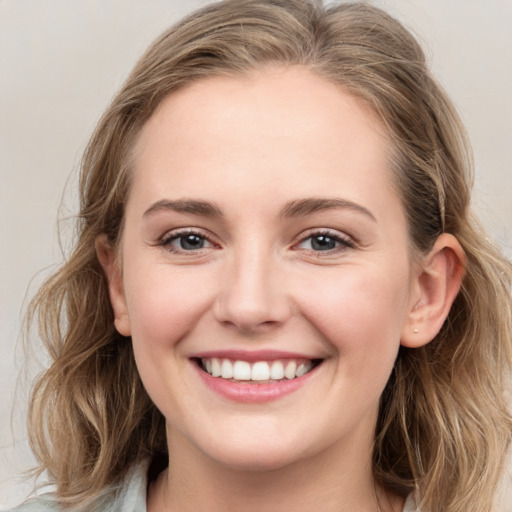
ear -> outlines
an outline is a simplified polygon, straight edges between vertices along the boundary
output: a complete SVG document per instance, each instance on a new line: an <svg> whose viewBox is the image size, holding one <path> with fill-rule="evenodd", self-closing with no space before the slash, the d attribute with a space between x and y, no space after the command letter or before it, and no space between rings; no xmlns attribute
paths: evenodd
<svg viewBox="0 0 512 512"><path fill-rule="evenodd" d="M131 332L128 312L122 278L122 274L116 252L108 240L107 235L103 234L96 238L95 244L97 257L102 267L107 279L111 304L113 308L115 320L114 321L117 331L124 336L130 336Z"/></svg>
<svg viewBox="0 0 512 512"><path fill-rule="evenodd" d="M442 234L438 238L430 252L420 262L412 289L411 300L407 319L402 332L401 345L415 349L431 342L441 329L447 317L453 302L459 291L464 274L465 266L465 254L459 242L452 234Z"/></svg>

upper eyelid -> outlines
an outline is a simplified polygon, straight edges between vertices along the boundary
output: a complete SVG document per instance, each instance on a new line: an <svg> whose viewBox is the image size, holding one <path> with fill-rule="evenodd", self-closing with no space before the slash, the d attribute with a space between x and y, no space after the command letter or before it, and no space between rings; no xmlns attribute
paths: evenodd
<svg viewBox="0 0 512 512"><path fill-rule="evenodd" d="M194 234L202 237L208 240L213 242L212 240L213 236L203 230L205 229L194 227L185 227L181 228L175 228L167 231L158 239L161 241L170 240L168 239L176 238L190 234Z"/></svg>
<svg viewBox="0 0 512 512"><path fill-rule="evenodd" d="M355 245L357 242L354 237L347 234L341 231L330 228L311 228L301 233L298 238L298 242L303 241L311 237L316 236L325 235L342 240L346 242L350 242Z"/></svg>
<svg viewBox="0 0 512 512"><path fill-rule="evenodd" d="M301 232L292 243L293 247L313 236L326 235L337 239L350 245L358 246L358 241L352 236L342 231L335 229L318 227L320 228L310 228ZM171 240L190 234L194 234L204 238L214 245L218 246L221 245L215 236L203 228L195 227L186 227L174 228L165 232L158 240L159 244L167 243Z"/></svg>
<svg viewBox="0 0 512 512"><path fill-rule="evenodd" d="M337 230L317 228L319 229L314 228L305 232L300 237L290 248L295 251L300 251L306 254L313 256L317 259L339 257L346 254L347 251L352 251L361 247L357 240L345 233ZM325 235L330 237L336 239L339 245L331 249L320 251L310 248L303 248L298 247L309 239L321 235Z"/></svg>
<svg viewBox="0 0 512 512"><path fill-rule="evenodd" d="M203 230L198 228L177 228L167 232L157 240L157 245L164 247L171 252L184 254L188 252L192 254L214 248L219 248L220 244L212 236L205 234ZM172 242L186 235L197 235L206 240L212 247L205 247L194 250L187 251L176 249L171 249L167 246L170 246Z"/></svg>

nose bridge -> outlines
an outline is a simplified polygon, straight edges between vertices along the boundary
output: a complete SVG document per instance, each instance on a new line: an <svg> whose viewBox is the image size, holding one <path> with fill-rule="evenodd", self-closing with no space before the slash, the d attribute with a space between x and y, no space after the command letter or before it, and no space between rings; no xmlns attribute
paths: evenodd
<svg viewBox="0 0 512 512"><path fill-rule="evenodd" d="M258 330L274 326L284 321L288 313L287 300L279 283L281 277L278 258L266 244L259 244L254 242L232 251L232 256L226 263L221 291L218 298L217 311L217 317L219 321L233 325L244 331Z"/></svg>

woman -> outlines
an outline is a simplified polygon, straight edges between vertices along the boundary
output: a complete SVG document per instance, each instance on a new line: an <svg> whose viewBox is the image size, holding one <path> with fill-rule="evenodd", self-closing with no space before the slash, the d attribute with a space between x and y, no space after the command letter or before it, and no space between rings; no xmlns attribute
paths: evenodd
<svg viewBox="0 0 512 512"><path fill-rule="evenodd" d="M22 506L19 510L134 510L160 511L235 510L490 511L512 427L503 392L510 361L510 265L487 239L469 212L471 164L463 130L451 104L427 70L420 46L400 24L378 9L360 3L327 8L301 0L233 0L210 5L166 32L149 48L103 116L85 154L82 171L79 237L71 258L42 288L32 305L53 363L34 388L30 419L32 445L41 465L57 486L56 494Z"/></svg>

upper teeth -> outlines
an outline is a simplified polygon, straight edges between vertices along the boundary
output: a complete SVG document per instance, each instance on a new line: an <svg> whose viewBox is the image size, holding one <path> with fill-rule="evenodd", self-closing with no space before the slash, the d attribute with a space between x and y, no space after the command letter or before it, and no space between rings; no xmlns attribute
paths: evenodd
<svg viewBox="0 0 512 512"><path fill-rule="evenodd" d="M221 377L225 379L231 379L243 381L263 381L289 379L299 377L309 372L313 366L313 361L309 360L288 360L260 361L251 363L241 360L232 361L232 360L212 357L214 358L201 358L202 366L208 373L214 377Z"/></svg>

